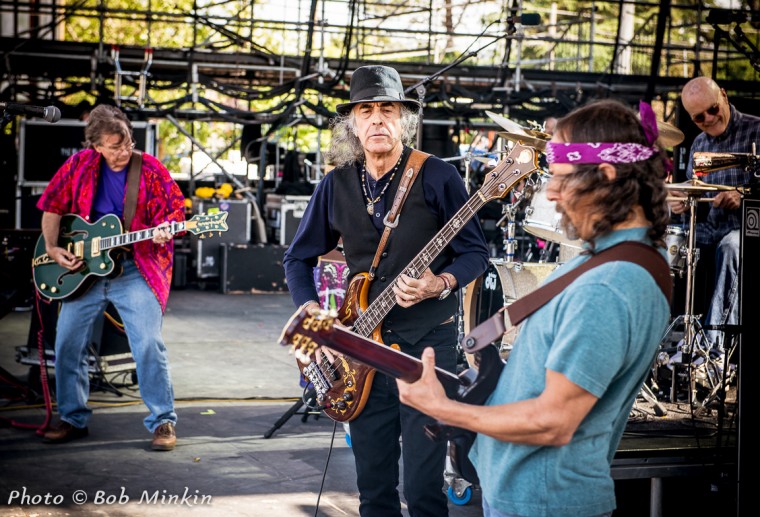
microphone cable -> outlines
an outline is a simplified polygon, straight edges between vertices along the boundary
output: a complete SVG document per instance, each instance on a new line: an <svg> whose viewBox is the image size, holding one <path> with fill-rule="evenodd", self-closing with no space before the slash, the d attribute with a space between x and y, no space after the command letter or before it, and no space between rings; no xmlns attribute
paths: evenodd
<svg viewBox="0 0 760 517"><path fill-rule="evenodd" d="M333 428L329 447L325 465L318 494L315 508L314 517L317 517L321 496L323 491L326 478L327 471L329 463L333 449L337 426L337 421L333 420Z"/></svg>

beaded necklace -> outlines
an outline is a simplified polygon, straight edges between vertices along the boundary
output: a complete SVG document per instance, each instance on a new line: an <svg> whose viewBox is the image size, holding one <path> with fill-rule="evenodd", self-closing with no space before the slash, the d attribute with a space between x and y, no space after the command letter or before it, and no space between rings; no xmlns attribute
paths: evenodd
<svg viewBox="0 0 760 517"><path fill-rule="evenodd" d="M362 171L361 178L362 188L366 201L367 211L369 215L373 215L375 205L382 197L392 182L395 175L400 165L404 155L403 151L402 153L393 169L388 181L378 196L373 199L369 196L366 184L367 184L366 177L366 161L365 159L362 165Z"/></svg>

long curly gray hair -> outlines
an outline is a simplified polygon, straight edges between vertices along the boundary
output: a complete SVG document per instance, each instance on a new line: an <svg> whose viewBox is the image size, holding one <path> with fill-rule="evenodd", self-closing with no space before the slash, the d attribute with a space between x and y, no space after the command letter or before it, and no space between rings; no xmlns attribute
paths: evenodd
<svg viewBox="0 0 760 517"><path fill-rule="evenodd" d="M331 121L332 136L329 150L325 154L326 161L338 167L347 166L364 160L364 149L356 133L356 114L352 110L345 115L339 115ZM410 146L415 143L418 123L418 113L401 104L401 140L404 145Z"/></svg>

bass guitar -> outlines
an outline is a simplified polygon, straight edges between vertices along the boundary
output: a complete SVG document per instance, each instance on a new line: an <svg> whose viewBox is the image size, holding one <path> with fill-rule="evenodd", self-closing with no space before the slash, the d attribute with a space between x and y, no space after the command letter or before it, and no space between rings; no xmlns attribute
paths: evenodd
<svg viewBox="0 0 760 517"><path fill-rule="evenodd" d="M419 359L364 337L347 328L333 325L338 313L328 314L323 311L308 312L304 308L292 316L279 339L280 345L291 346L299 362L310 362L318 347L325 346L343 354L349 355L352 359L387 375L409 382L417 381L422 375L422 364ZM494 390L505 365L494 345L488 345L474 353L474 362L479 367L468 369L457 375L436 367L436 375L449 393L456 392L455 399L469 404L482 405ZM478 484L477 474L467 456L476 435L473 431L439 424L425 426L426 435L435 440L449 440L449 457L456 472L472 484Z"/></svg>
<svg viewBox="0 0 760 517"><path fill-rule="evenodd" d="M50 299L63 299L82 292L94 278L111 275L117 265L110 253L115 249L153 238L153 232L157 227L122 234L122 222L116 215L110 214L93 223L89 223L80 216L73 214L68 214L61 217L58 244L83 261L81 267L73 271L59 265L47 254L44 238L41 234L36 244L32 263L34 284L40 295ZM165 228L172 234L187 231L197 235L206 233L227 231L227 212L219 212L211 214L199 214L186 221L180 222L172 222Z"/></svg>
<svg viewBox="0 0 760 517"><path fill-rule="evenodd" d="M539 167L536 149L516 143L510 153L491 171L487 173L481 187L439 231L432 239L400 273L418 279L471 218L489 201L502 198L521 180ZM375 371L373 367L353 361L350 357L338 356L332 364L314 357L308 363L298 362L301 373L313 384L318 402L326 407L325 412L330 418L339 422L348 422L357 417L366 405ZM359 336L370 337L377 342L382 342L380 328L383 320L397 303L392 289L398 279L394 279L377 297L372 303L368 304L370 282L368 273L358 273L350 281L337 318Z"/></svg>

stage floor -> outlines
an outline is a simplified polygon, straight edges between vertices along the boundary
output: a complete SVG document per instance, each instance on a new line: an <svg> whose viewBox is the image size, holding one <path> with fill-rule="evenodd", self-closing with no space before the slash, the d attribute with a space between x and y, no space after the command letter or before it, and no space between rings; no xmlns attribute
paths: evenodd
<svg viewBox="0 0 760 517"><path fill-rule="evenodd" d="M44 445L34 431L46 420L45 408L8 402L0 417L15 424L0 426L0 515L107 515L111 516L204 515L288 517L313 515L318 501L321 516L358 516L358 495L354 485L353 460L343 427L324 416L295 414L268 438L263 437L302 394L295 358L277 342L281 329L295 310L286 293L227 294L190 288L172 291L162 333L168 349L178 411L178 447L172 452L162 453L150 451L150 435L141 424L147 412L128 376L113 376L122 396L106 391L93 391L91 401L95 411L87 438L60 445ZM694 420L687 404L666 405L668 416L658 417L644 399L638 401L614 466L619 505L616 516L649 515L654 476L662 515L681 515L690 510L699 515L733 515L735 487L735 450L732 432L715 426L714 412ZM17 361L15 348L27 345L32 312L14 311L0 319L0 366L25 384L32 368ZM449 504L451 517L481 516L479 489L474 486L469 504ZM64 499L61 504L45 504L44 497ZM71 502L83 493L88 500L82 505Z"/></svg>

